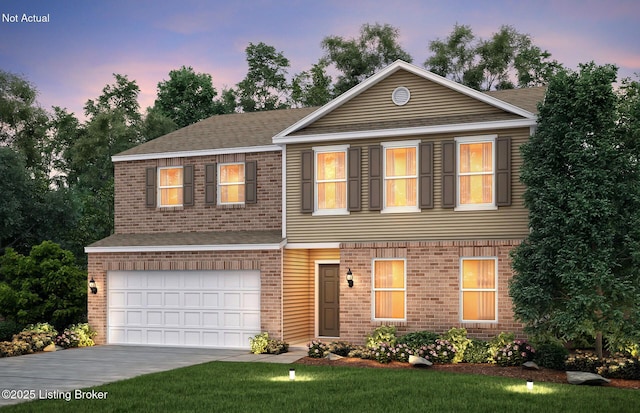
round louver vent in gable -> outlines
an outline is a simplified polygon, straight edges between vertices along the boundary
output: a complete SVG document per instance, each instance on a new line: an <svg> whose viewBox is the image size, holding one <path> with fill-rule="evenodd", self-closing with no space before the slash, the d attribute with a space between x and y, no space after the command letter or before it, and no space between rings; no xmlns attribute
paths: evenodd
<svg viewBox="0 0 640 413"><path fill-rule="evenodd" d="M402 106L408 103L410 99L410 90L405 87L397 87L392 93L392 102L398 106Z"/></svg>

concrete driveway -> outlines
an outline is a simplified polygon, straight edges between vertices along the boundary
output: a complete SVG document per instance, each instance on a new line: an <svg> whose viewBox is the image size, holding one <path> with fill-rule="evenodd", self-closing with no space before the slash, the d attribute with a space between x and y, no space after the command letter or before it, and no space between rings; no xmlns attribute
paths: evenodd
<svg viewBox="0 0 640 413"><path fill-rule="evenodd" d="M305 356L307 352L298 348L280 355L254 355L245 350L208 349L202 348L127 346L105 345L92 347L64 350L47 353L40 353L8 358L0 358L0 406L18 403L36 398L60 398L59 393L90 387L134 377L145 374L169 370L212 361L229 361L291 363Z"/></svg>

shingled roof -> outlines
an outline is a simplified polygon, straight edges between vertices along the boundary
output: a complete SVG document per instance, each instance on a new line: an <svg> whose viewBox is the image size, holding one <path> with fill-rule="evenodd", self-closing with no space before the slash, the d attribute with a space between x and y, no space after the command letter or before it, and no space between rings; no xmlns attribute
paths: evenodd
<svg viewBox="0 0 640 413"><path fill-rule="evenodd" d="M203 120L117 154L114 160L123 157L192 151L218 150L257 147L267 147L273 145L272 138L277 134L315 111L318 107L286 109L259 112L216 115ZM484 92L488 95L521 108L532 113L537 113L537 104L543 100L546 90L545 86L532 88L516 89ZM458 119L444 122L448 123L462 121ZM378 126L384 129L384 124Z"/></svg>

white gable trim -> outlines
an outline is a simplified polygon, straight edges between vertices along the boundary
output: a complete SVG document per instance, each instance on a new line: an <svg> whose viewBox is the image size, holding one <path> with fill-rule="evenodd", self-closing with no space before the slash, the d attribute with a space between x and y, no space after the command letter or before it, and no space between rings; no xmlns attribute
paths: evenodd
<svg viewBox="0 0 640 413"><path fill-rule="evenodd" d="M523 118L535 120L536 115L519 107L503 101L461 84L450 80L421 68L403 61L398 60L387 67L320 108L281 132L274 136L273 143L277 144L286 142L283 138L309 125L332 111L354 97L360 94L389 76L401 69L451 89L485 103L503 110L523 117ZM307 135L307 142L312 138Z"/></svg>
<svg viewBox="0 0 640 413"><path fill-rule="evenodd" d="M85 247L85 253L126 253L149 252L185 252L208 251L230 251L263 250L280 250L284 245L284 241L277 244L230 244L208 245L174 245L152 246L128 246L106 247Z"/></svg>
<svg viewBox="0 0 640 413"><path fill-rule="evenodd" d="M286 144L351 140L374 138L401 137L446 133L457 133L475 131L497 130L527 127L531 128L536 125L536 121L531 119L516 119L502 121L470 123L406 128L365 131L347 132L320 134L281 137L278 141L281 144Z"/></svg>
<svg viewBox="0 0 640 413"><path fill-rule="evenodd" d="M247 153L251 153L277 151L282 151L281 147L277 145L262 145L264 146L245 147L210 149L187 151L182 151L154 153L123 155L116 155L112 156L112 162L147 160L202 156Z"/></svg>

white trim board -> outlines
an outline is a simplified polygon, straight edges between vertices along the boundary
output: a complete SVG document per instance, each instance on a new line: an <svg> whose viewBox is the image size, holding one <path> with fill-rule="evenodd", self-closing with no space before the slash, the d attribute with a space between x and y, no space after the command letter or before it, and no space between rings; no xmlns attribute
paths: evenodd
<svg viewBox="0 0 640 413"><path fill-rule="evenodd" d="M278 145L264 145L262 146L229 148L209 149L186 151L163 152L157 153L151 153L124 155L116 155L112 156L112 162L147 160L201 156L246 153L254 153L263 152L280 151L283 149Z"/></svg>

